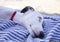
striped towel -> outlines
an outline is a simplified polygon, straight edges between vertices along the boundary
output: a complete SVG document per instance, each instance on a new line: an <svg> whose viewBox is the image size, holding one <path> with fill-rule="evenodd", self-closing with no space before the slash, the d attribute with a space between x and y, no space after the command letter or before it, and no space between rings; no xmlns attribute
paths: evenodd
<svg viewBox="0 0 60 42"><path fill-rule="evenodd" d="M43 25L44 25L44 32L45 32L45 35L47 35L45 36L45 40L53 41L53 42L59 42L60 41L60 16L59 15L53 15L51 16L50 14L49 16L44 16L44 24ZM45 25L44 24L45 24Z"/></svg>
<svg viewBox="0 0 60 42"><path fill-rule="evenodd" d="M60 16L59 15L53 15L51 16L51 15L44 15L43 29L44 29L45 36L44 39L40 39L40 38L32 38L31 35L29 35L29 33L27 30L24 26L22 26L21 24L18 24L14 22L9 20L0 20L0 42L25 42L26 41L26 42L59 42L60 41ZM29 35L29 36L28 36Z"/></svg>
<svg viewBox="0 0 60 42"><path fill-rule="evenodd" d="M8 20L4 21L6 20L0 20L0 42L24 42L28 36L29 33L25 27L12 21Z"/></svg>

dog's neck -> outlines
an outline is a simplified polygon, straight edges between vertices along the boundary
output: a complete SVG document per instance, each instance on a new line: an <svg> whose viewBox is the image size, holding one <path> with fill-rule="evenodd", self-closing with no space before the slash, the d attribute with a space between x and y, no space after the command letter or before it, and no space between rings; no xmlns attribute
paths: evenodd
<svg viewBox="0 0 60 42"><path fill-rule="evenodd" d="M10 20L12 20L13 21L15 17L22 16L24 14L17 11L14 11L10 18ZM17 19L18 19L18 18L17 17Z"/></svg>
<svg viewBox="0 0 60 42"><path fill-rule="evenodd" d="M27 15L33 11L29 10L25 13L27 14L23 13L16 11L14 11L10 19L11 20L13 21L14 17L25 15L28 14Z"/></svg>

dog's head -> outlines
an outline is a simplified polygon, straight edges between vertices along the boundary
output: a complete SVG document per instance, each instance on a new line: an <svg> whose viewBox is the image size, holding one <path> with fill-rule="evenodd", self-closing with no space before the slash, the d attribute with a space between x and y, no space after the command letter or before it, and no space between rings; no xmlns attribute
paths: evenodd
<svg viewBox="0 0 60 42"><path fill-rule="evenodd" d="M43 16L38 11L36 11L32 7L28 6L23 9L22 9L20 13L24 13L22 15L21 14L19 16L17 16L18 18L15 18L17 22L18 21L18 23L22 23L25 26L25 25L32 36L33 37L43 38L44 37L44 32L43 32L42 23L43 23ZM19 18L19 19L18 19Z"/></svg>

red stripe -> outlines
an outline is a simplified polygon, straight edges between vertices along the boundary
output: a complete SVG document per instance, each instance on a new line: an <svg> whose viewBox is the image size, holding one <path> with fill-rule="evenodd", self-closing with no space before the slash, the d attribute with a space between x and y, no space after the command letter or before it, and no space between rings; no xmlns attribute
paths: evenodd
<svg viewBox="0 0 60 42"><path fill-rule="evenodd" d="M14 16L16 15L16 11L14 12L13 13L10 19L11 20L13 21Z"/></svg>

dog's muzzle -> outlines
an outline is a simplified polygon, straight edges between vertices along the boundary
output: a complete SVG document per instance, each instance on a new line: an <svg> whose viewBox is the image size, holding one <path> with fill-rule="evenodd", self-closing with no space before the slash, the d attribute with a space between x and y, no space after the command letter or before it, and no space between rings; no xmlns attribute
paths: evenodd
<svg viewBox="0 0 60 42"><path fill-rule="evenodd" d="M34 34L34 38L39 38L43 39L44 37L45 36L43 31L40 31L39 35Z"/></svg>
<svg viewBox="0 0 60 42"><path fill-rule="evenodd" d="M42 31L39 32L41 33L37 36L35 36L35 37L43 39L44 37L44 32Z"/></svg>

